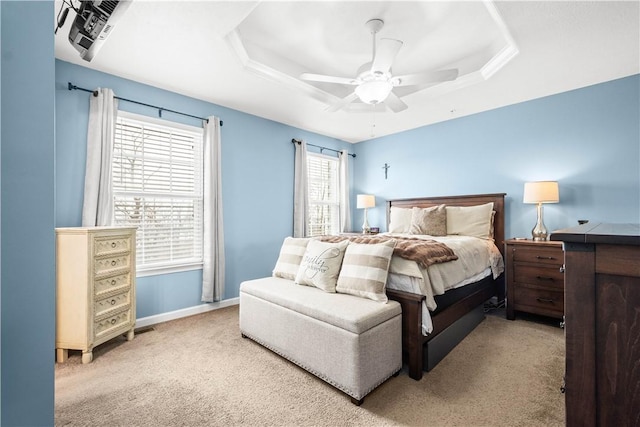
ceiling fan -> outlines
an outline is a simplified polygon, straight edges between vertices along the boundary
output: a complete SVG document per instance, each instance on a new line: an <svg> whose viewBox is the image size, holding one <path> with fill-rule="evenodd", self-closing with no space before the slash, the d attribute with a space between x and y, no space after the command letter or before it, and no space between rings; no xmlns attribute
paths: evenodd
<svg viewBox="0 0 640 427"><path fill-rule="evenodd" d="M402 41L388 38L382 38L376 47L376 34L384 27L384 22L380 19L373 19L366 22L365 26L373 35L373 57L372 61L361 66L358 70L356 78L330 76L310 73L304 73L300 75L301 80L332 83L355 86L354 92L330 106L327 110L333 112L337 111L359 98L363 103L376 105L383 102L394 112L400 112L409 107L393 92L393 87L412 86L455 80L458 76L458 69L424 72L399 76L393 76L390 69L403 43Z"/></svg>

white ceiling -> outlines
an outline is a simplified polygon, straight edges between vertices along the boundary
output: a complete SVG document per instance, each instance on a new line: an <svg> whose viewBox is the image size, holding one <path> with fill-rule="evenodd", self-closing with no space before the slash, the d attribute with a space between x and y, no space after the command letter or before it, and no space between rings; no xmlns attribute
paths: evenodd
<svg viewBox="0 0 640 427"><path fill-rule="evenodd" d="M357 142L508 105L640 73L640 1L510 1L506 2L412 1L275 1L255 2L233 1L160 1L134 0L92 62L84 61L66 39L75 14L71 13L55 38L56 58L346 141ZM381 106L360 105L336 112L326 112L327 106L350 93L354 88L335 84L305 82L297 77L304 72L355 78L357 69L372 58L372 37L363 24L374 17L386 21L378 36L404 41L391 71L396 75L458 67L460 75L456 81L430 86L394 89L409 108L396 114ZM55 10L57 15L62 2L57 0Z"/></svg>

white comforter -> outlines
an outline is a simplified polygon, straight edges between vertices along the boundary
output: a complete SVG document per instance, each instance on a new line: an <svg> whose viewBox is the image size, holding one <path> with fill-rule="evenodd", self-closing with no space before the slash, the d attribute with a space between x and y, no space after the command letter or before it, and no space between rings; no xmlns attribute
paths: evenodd
<svg viewBox="0 0 640 427"><path fill-rule="evenodd" d="M444 294L447 290L463 286L474 282L490 274L496 279L504 270L504 264L502 255L493 241L466 236L446 236L442 237L410 235L406 234L384 233L385 236L420 238L435 240L443 243L450 247L458 257L458 260L433 265L426 269L421 269L416 262L395 256L392 258L387 286L391 289L401 290L426 295L425 305L427 309L423 309L423 333L428 333L432 331L431 321L428 310L434 311L437 306L433 296Z"/></svg>

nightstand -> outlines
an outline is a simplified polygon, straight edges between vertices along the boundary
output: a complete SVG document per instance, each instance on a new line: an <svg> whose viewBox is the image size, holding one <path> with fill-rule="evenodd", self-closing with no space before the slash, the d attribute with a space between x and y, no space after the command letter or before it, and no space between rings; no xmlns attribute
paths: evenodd
<svg viewBox="0 0 640 427"><path fill-rule="evenodd" d="M561 242L512 239L505 242L507 295L506 312L507 319L514 320L516 311L527 312L562 319L564 314L564 274L561 269L564 261L564 256Z"/></svg>

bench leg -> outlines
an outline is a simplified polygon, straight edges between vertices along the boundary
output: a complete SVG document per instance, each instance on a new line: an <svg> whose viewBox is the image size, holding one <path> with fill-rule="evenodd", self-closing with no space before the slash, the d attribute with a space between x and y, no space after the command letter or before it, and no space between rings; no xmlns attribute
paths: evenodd
<svg viewBox="0 0 640 427"><path fill-rule="evenodd" d="M353 397L351 397L351 401L354 405L359 406L363 403L364 399L364 398L358 400Z"/></svg>

